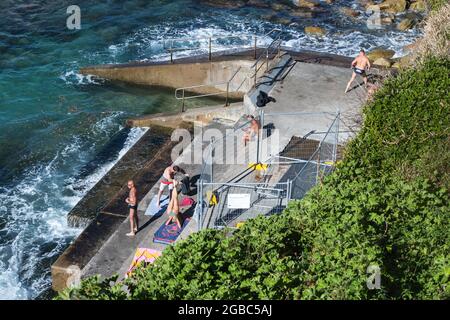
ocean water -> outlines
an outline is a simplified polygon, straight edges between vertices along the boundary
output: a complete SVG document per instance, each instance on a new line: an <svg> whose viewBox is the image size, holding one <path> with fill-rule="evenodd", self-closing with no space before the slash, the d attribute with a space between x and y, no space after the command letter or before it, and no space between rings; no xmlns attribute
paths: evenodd
<svg viewBox="0 0 450 320"><path fill-rule="evenodd" d="M369 15L353 0L336 0L333 6L323 4L325 12L313 18L297 18L286 24L279 24L276 19L267 20L272 10L246 7L238 9L222 9L206 6L199 1L189 0L104 0L50 1L1 0L0 5L0 299L34 299L50 287L50 265L82 230L69 228L66 221L66 214L83 196L147 130L137 128L127 131L125 139L115 139L122 131L125 118L148 113L176 110L180 106L173 97L173 90L158 88L144 88L106 82L79 75L78 68L94 64L168 59L160 40L168 38L189 38L180 45L194 47L207 42L200 37L209 36L236 36L214 43L214 50L251 44L253 34L263 34L277 26L284 30L284 44L296 50L307 49L354 56L361 47L367 49L380 46L393 49L402 54L401 48L418 37L418 31L398 32L391 27L370 31L365 24ZM67 30L66 25L66 8L74 3L81 8L81 30ZM325 38L318 38L304 34L303 27L315 24L325 26L329 32ZM349 18L338 12L341 5L352 7L363 13L358 19ZM102 158L97 164L86 172L86 165L98 158L100 153ZM191 55L205 50L178 52L178 56ZM269 43L271 39L261 39L259 44ZM105 145L111 151L105 156Z"/></svg>

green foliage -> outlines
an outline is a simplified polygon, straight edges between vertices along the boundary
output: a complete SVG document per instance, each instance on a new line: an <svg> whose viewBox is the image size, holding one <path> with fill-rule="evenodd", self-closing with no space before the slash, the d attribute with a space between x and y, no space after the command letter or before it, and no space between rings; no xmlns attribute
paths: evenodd
<svg viewBox="0 0 450 320"><path fill-rule="evenodd" d="M375 177L379 176L380 172L398 173L402 171L406 174L408 170L415 173L414 177L420 176L435 181L450 189L448 178L449 171L448 154L450 127L450 77L448 76L450 68L450 60L441 60L433 59L428 61L418 70L412 68L386 83L376 95L372 103L366 105L364 112L365 116L364 125L357 139L352 142L347 150L347 162L356 162L355 168L364 168L364 174Z"/></svg>
<svg viewBox="0 0 450 320"><path fill-rule="evenodd" d="M292 219L284 216L277 216L272 219L270 224L262 217L253 220L244 227L234 233L232 237L227 237L225 231L219 231L209 230L192 235L189 239L167 249L162 256L152 266L138 270L126 283L133 293L130 297L138 299L231 299L236 298L245 299L298 298L298 292L294 290L299 280L302 262L301 253L301 241L299 232L292 228Z"/></svg>
<svg viewBox="0 0 450 320"><path fill-rule="evenodd" d="M449 149L449 87L450 61L431 59L418 69L411 69L388 81L364 110L365 121L361 132L348 146L344 160L337 170L321 184L312 189L304 199L291 203L284 213L267 218L261 217L249 221L240 229L231 234L229 230L221 231L208 230L191 235L188 239L166 249L152 266L138 268L128 280L111 286L111 278L101 282L97 277L84 280L79 288L71 289L60 295L60 299L340 299L450 299L450 262ZM371 265L378 265L381 270L381 290L369 290L366 285L367 269Z"/></svg>
<svg viewBox="0 0 450 320"><path fill-rule="evenodd" d="M436 11L443 7L444 5L448 4L448 0L426 0L427 4L427 5L432 11Z"/></svg>
<svg viewBox="0 0 450 320"><path fill-rule="evenodd" d="M98 276L94 276L86 279L82 281L79 287L71 288L66 289L56 297L56 300L122 300L127 298L127 293L123 289L123 287L120 283L116 284L118 276L114 276L103 280Z"/></svg>

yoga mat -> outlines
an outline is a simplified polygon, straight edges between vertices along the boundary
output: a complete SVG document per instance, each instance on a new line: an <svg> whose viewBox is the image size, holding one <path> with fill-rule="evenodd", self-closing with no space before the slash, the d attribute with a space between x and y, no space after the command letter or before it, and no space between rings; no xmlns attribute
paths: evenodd
<svg viewBox="0 0 450 320"><path fill-rule="evenodd" d="M181 233L184 228L186 227L190 220L190 218L186 218L183 222L181 229L180 229L176 223L172 223L166 226L164 221L162 226L156 231L154 237L153 242L157 243L168 244L172 244L177 238Z"/></svg>
<svg viewBox="0 0 450 320"><path fill-rule="evenodd" d="M138 248L136 251L135 255L129 269L128 270L126 274L126 277L130 276L133 270L137 268L139 264L143 262L148 263L153 263L160 255L161 257L161 251L145 248Z"/></svg>
<svg viewBox="0 0 450 320"><path fill-rule="evenodd" d="M165 211L166 210L169 203L169 196L161 196L161 208L157 208L157 195L155 195L152 199L145 213L146 216L155 216L162 215Z"/></svg>

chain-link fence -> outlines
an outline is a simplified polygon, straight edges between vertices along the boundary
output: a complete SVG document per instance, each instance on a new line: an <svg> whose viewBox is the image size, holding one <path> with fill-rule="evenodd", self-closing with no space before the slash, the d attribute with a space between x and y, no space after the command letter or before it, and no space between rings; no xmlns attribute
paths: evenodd
<svg viewBox="0 0 450 320"><path fill-rule="evenodd" d="M203 159L202 168L198 184L198 204L196 210L198 225L199 229L204 228L206 215L208 208L218 201L216 188L221 184L215 184L216 181L235 181L246 174L250 169L245 169L245 163L248 163L248 159L249 154L248 150L239 147L248 131L252 121L244 117L233 126L235 127L220 130L218 129L211 129L204 133L203 139L210 142L203 152ZM257 141L252 143L253 146L258 143Z"/></svg>
<svg viewBox="0 0 450 320"><path fill-rule="evenodd" d="M199 181L197 215L200 229L209 228L234 227L251 218L261 215L269 215L283 211L290 199L301 199L307 191L332 171L337 159L339 136L339 114L323 113L275 113L267 114L261 112L254 120L243 120L237 123L233 129L229 130L219 139L211 138L211 142L204 154L202 171ZM251 134L255 119L261 129Z"/></svg>

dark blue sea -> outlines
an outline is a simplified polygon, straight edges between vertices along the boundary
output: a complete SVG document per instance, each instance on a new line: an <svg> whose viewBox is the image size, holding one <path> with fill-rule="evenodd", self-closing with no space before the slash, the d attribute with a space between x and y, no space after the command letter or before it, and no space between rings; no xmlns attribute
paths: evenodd
<svg viewBox="0 0 450 320"><path fill-rule="evenodd" d="M354 56L361 47L367 49L381 46L396 50L400 56L402 46L413 42L418 35L418 31L399 32L390 27L373 30L367 28L366 22L368 15L356 0L336 0L332 6L322 2L323 12L311 18L289 17L288 13L276 13L271 9L246 7L226 9L207 6L200 1L188 0L69 0L28 1L22 0L0 0L0 299L33 299L47 291L51 285L50 266L58 256L81 231L67 226L66 215L86 193L144 133L146 129L122 130L127 117L179 109L173 90L137 87L100 81L79 74L79 67L96 64L169 59L161 44L163 39L183 37L182 46L194 47L208 44L204 37L236 36L216 43L213 50L251 45L251 35L262 35L276 27L284 29L284 45L296 50L307 49ZM68 30L66 24L68 5L77 4L81 10L81 30ZM303 34L306 25L322 25L328 30L327 37L319 38ZM347 17L338 9L344 5L358 10L361 14L358 18ZM178 51L177 56L194 55L197 51ZM259 44L270 43L270 39L261 39Z"/></svg>

